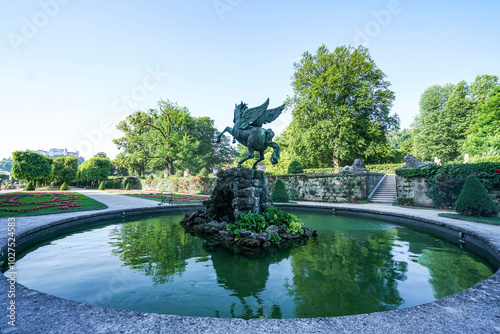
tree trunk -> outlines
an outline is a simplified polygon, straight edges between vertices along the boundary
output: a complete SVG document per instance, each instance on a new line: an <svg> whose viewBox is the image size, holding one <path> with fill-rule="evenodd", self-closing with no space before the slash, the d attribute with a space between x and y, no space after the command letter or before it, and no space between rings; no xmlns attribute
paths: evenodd
<svg viewBox="0 0 500 334"><path fill-rule="evenodd" d="M170 175L174 175L174 171L173 160L171 157L167 157L167 161L169 172Z"/></svg>
<svg viewBox="0 0 500 334"><path fill-rule="evenodd" d="M335 149L332 149L332 158L333 166L336 168L340 167L340 165L339 161L335 156Z"/></svg>

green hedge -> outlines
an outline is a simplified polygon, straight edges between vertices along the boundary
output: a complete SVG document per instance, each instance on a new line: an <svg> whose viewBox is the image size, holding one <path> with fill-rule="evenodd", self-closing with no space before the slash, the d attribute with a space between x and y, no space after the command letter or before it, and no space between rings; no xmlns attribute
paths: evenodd
<svg viewBox="0 0 500 334"><path fill-rule="evenodd" d="M490 197L478 178L474 175L469 175L466 180L462 190L456 202L456 211L462 215L471 216L492 217L497 216L498 210Z"/></svg>
<svg viewBox="0 0 500 334"><path fill-rule="evenodd" d="M325 174L340 173L341 168L340 167L338 168L323 168L305 169L303 170L304 174Z"/></svg>
<svg viewBox="0 0 500 334"><path fill-rule="evenodd" d="M500 163L500 156L487 156L485 157L471 157L468 162L469 163L476 163L487 162L496 163Z"/></svg>
<svg viewBox="0 0 500 334"><path fill-rule="evenodd" d="M286 189L284 182L280 179L278 179L275 184L274 188L271 195L271 198L273 202L285 202L283 203L289 202L289 196Z"/></svg>

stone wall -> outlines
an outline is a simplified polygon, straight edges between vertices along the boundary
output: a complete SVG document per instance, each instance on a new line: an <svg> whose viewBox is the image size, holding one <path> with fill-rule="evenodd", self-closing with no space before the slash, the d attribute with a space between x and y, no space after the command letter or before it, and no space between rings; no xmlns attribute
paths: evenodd
<svg viewBox="0 0 500 334"><path fill-rule="evenodd" d="M432 205L432 200L425 194L426 188L423 177L419 178L405 178L400 176L396 176L397 190L397 196L398 200L405 198L413 199L415 205L423 206Z"/></svg>
<svg viewBox="0 0 500 334"><path fill-rule="evenodd" d="M432 205L432 200L425 194L426 188L424 178L406 178L399 176L396 177L397 183L398 200L404 198L411 198L414 200L414 204L423 206ZM489 192L490 199L491 198L499 209L500 211L500 190L493 190Z"/></svg>
<svg viewBox="0 0 500 334"><path fill-rule="evenodd" d="M292 174L272 176L268 176L268 184L271 193L278 178L283 180L291 200L321 201L324 202L349 202L362 200L367 198L370 193L385 174L380 173L359 172L361 173L310 174Z"/></svg>

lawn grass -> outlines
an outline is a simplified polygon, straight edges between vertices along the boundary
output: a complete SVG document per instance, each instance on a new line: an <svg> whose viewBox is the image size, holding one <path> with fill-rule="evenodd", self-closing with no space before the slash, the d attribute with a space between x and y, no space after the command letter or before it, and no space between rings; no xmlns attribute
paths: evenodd
<svg viewBox="0 0 500 334"><path fill-rule="evenodd" d="M131 191L123 190L106 190L108 191L122 195L153 200L158 201L162 201L162 197L165 202L170 203L170 198L172 204L200 203L201 203L210 196L206 195L183 194L175 193L167 193L149 192L145 192L130 190Z"/></svg>
<svg viewBox="0 0 500 334"><path fill-rule="evenodd" d="M58 213L80 211L105 209L107 206L80 193L71 191L21 191L19 192L13 192L0 195L0 218L7 217L16 217L40 215Z"/></svg>
<svg viewBox="0 0 500 334"><path fill-rule="evenodd" d="M451 218L464 220L489 224L496 225L500 225L500 217L475 217L467 216L456 213L440 213L439 216Z"/></svg>

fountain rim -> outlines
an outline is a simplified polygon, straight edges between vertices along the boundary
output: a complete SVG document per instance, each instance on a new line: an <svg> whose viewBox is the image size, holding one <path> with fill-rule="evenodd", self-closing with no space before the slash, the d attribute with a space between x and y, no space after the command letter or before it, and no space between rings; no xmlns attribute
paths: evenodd
<svg viewBox="0 0 500 334"><path fill-rule="evenodd" d="M64 299L28 288L16 282L16 292L19 303L19 313L26 313L21 318L23 322L30 318L29 324L21 329L41 330L44 323L57 332L74 331L75 319L85 319L76 322L85 330L106 327L108 331L123 329L131 331L166 327L174 331L208 331L215 330L249 332L267 331L271 328L304 333L321 331L344 330L367 332L392 330L419 332L439 332L439 326L446 330L456 329L458 333L474 329L490 329L500 330L498 316L500 301L500 268L492 276L470 288L432 302L407 308L381 312L328 318L258 319L245 320L241 319L181 316L139 312L101 307ZM484 250L500 264L500 227L488 229L481 228L482 224L441 217L430 217L415 209L408 209L404 212L394 212L389 206L373 208L359 204L351 205L316 203L300 203L296 204L275 204L281 208L288 208L335 212L341 214L360 215L420 227L425 226L435 233L451 237L462 238ZM181 211L188 209L195 210L204 208L200 204L174 205L87 213L77 212L70 218L57 219L57 217L38 226L32 227L16 236L16 240L21 249L25 249L43 238L80 228L86 224L98 224L111 219ZM3 304L7 298L9 283L3 274L4 279L0 281L0 292ZM2 260L6 257L7 239L2 237L0 241L2 252ZM461 302L468 318L464 319L463 311L456 307ZM6 329L6 321L0 324L0 329Z"/></svg>

